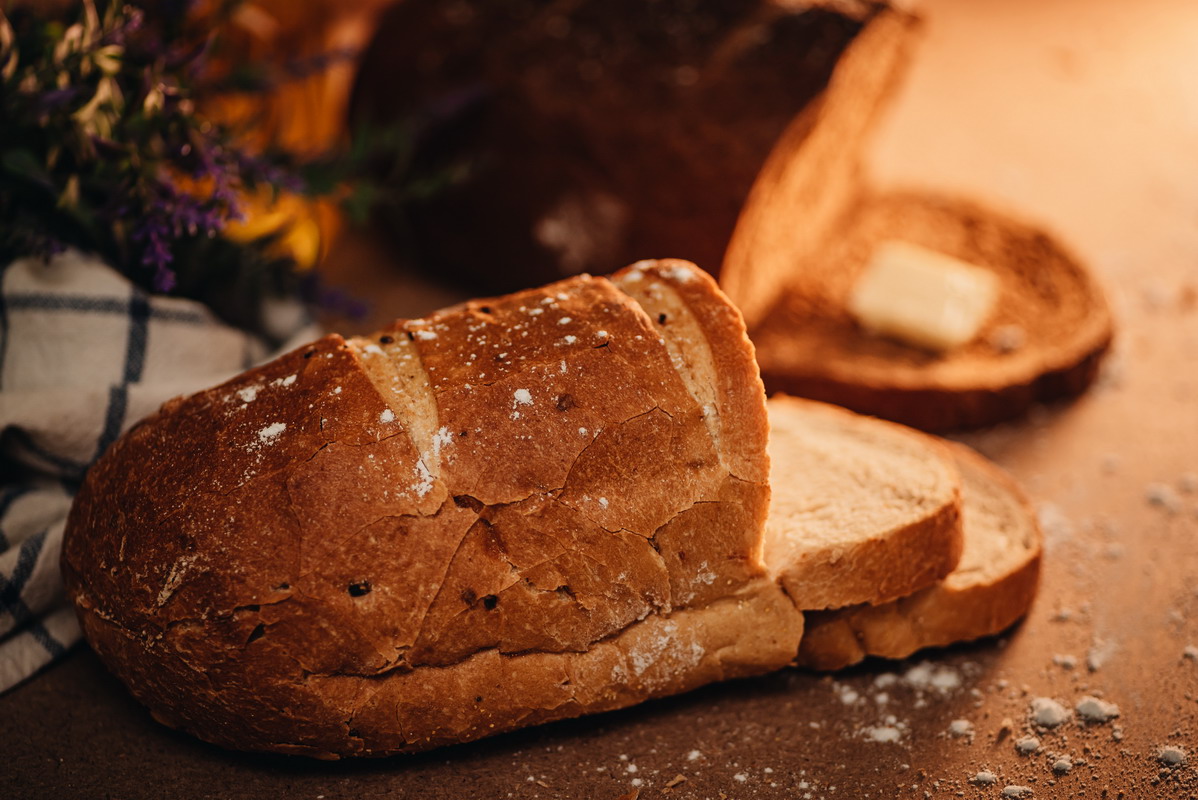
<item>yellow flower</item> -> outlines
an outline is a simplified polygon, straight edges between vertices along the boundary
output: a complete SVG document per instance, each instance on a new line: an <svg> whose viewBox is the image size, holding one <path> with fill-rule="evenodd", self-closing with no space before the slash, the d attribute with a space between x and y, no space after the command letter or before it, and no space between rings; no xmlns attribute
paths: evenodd
<svg viewBox="0 0 1198 800"><path fill-rule="evenodd" d="M334 205L326 200L312 200L290 192L275 193L270 187L265 187L256 193L243 197L244 221L228 223L224 230L224 236L234 242L246 243L266 237L276 237L268 249L268 254L293 260L300 271L311 269L327 251L329 243L335 239L340 227L339 215Z"/></svg>

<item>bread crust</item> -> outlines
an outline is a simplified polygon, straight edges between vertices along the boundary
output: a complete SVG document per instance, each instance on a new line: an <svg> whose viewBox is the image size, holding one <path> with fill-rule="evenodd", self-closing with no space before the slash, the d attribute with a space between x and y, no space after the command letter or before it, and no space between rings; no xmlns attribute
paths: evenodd
<svg viewBox="0 0 1198 800"><path fill-rule="evenodd" d="M1103 292L1079 261L1042 230L966 200L933 194L896 192L877 196L863 195L846 209L836 234L829 237L810 269L793 275L791 285L763 321L752 330L767 390L814 398L933 432L982 426L1020 415L1034 404L1079 394L1092 383L1113 336L1113 321ZM1002 286L998 312L973 342L946 354L933 355L861 331L847 311L847 295L873 244L887 238L902 238L989 268L999 276ZM1018 347L1002 349L997 335L1005 326L1027 340Z"/></svg>
<svg viewBox="0 0 1198 800"><path fill-rule="evenodd" d="M796 663L819 670L832 670L850 666L869 656L899 659L922 649L977 639L1004 631L1025 615L1033 602L1038 585L1042 550L1042 536L1033 510L1019 485L998 467L964 445L951 444L952 454L975 481L989 484L989 489L1021 514L1029 539L1007 568L997 575L980 578L956 572L940 583L887 604L806 613L807 627ZM966 524L969 524L969 497L966 501Z"/></svg>
<svg viewBox="0 0 1198 800"><path fill-rule="evenodd" d="M544 721L619 707L726 677L764 672L789 663L797 649L803 619L767 575L760 559L760 532L768 501L766 451L744 449L733 436L717 440L644 309L605 279L585 276L509 296L472 302L353 341L332 335L205 392L171 402L116 443L89 473L71 512L63 553L64 575L88 639L105 662L161 721L227 747L332 757L416 751ZM709 335L715 372L739 381L754 362L738 316L692 264L642 266L680 297ZM721 417L735 430L764 428L764 397L759 383L720 394ZM746 618L760 619L760 630L743 637Z"/></svg>

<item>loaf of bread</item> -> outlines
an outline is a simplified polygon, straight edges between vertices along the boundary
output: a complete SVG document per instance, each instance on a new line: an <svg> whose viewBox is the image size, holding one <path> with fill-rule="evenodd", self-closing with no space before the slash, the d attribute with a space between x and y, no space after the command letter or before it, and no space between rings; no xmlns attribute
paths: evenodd
<svg viewBox="0 0 1198 800"><path fill-rule="evenodd" d="M388 225L388 233L402 232L417 264L486 291L508 291L649 256L685 257L718 274L743 207L772 153L814 136L819 159L811 159L810 207L791 219L792 227L811 225L811 217L836 204L821 197L834 186L823 178L857 157L845 143L867 122L890 78L913 17L874 0L781 2L774 0L585 0L563 4L508 0L449 7L437 0L403 0L386 13L362 65L357 97L358 116L376 123L402 121L419 129L410 170L417 180L435 180L439 189L405 203L403 225ZM838 85L833 109L824 109L833 74ZM856 66L846 72L842 63L851 57Z"/></svg>
<svg viewBox="0 0 1198 800"><path fill-rule="evenodd" d="M769 498L765 397L740 316L706 274L681 261L636 264L608 280L584 276L506 297L475 301L356 340L329 336L210 390L172 401L117 442L89 473L72 510L62 556L66 581L91 646L160 721L226 747L330 757L419 751L532 724L626 705L722 679L765 672L789 664L797 652L803 618L764 567L762 534Z"/></svg>

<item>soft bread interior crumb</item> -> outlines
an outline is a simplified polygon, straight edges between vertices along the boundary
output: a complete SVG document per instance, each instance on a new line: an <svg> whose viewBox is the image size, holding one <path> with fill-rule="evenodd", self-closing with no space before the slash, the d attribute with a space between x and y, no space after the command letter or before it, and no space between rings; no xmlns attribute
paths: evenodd
<svg viewBox="0 0 1198 800"><path fill-rule="evenodd" d="M771 436L769 448L774 486L767 531L767 553L780 553L786 550L853 545L864 536L875 536L920 518L942 503L947 490L947 475L939 463L927 459L927 450L919 440L893 436L888 428L856 424L859 419L814 413L776 402L770 402Z"/></svg>
<svg viewBox="0 0 1198 800"><path fill-rule="evenodd" d="M931 438L894 424L868 418L832 406L781 396L769 400L772 499L764 536L764 557L767 568L777 576L800 609L821 609L890 601L940 580L956 566L960 551L959 479L947 452Z"/></svg>

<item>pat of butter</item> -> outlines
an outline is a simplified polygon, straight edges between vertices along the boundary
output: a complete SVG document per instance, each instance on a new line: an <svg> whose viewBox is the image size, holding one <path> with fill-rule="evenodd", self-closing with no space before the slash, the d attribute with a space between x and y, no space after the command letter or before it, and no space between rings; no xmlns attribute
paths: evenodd
<svg viewBox="0 0 1198 800"><path fill-rule="evenodd" d="M952 349L972 340L990 316L998 298L998 279L992 272L949 256L901 241L885 241L876 248L868 265L853 287L848 308L864 328L917 346L940 351Z"/></svg>

